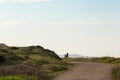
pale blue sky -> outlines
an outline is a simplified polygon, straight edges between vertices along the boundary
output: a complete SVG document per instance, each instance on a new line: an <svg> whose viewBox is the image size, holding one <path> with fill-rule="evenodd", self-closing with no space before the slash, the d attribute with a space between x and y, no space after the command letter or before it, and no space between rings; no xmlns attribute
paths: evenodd
<svg viewBox="0 0 120 80"><path fill-rule="evenodd" d="M23 46L32 45L40 45L46 48L53 49L56 53L60 54L64 54L68 52L72 54L78 54L88 56L120 56L120 0L0 0L0 37L1 35L0 41L1 43L5 43L9 45Z"/></svg>

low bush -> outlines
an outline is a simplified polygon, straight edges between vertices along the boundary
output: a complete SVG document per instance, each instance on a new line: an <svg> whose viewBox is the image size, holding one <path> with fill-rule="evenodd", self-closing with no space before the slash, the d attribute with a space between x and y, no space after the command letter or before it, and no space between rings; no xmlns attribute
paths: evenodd
<svg viewBox="0 0 120 80"><path fill-rule="evenodd" d="M4 56L0 55L0 63L2 63L6 61L6 58Z"/></svg>
<svg viewBox="0 0 120 80"><path fill-rule="evenodd" d="M62 61L60 61L56 63L52 65L51 64L50 70L53 72L65 71L66 70L69 68L70 64L67 63Z"/></svg>
<svg viewBox="0 0 120 80"><path fill-rule="evenodd" d="M55 72L67 70L68 68L62 65L53 65L51 68L52 71Z"/></svg>
<svg viewBox="0 0 120 80"><path fill-rule="evenodd" d="M120 65L117 65L113 67L112 70L112 80L120 80Z"/></svg>
<svg viewBox="0 0 120 80"><path fill-rule="evenodd" d="M9 47L9 49L16 50L20 49L18 48L20 47Z"/></svg>

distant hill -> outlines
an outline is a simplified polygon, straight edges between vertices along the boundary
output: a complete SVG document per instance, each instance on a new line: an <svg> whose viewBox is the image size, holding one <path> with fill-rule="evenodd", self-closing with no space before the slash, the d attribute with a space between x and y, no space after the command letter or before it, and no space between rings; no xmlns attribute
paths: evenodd
<svg viewBox="0 0 120 80"><path fill-rule="evenodd" d="M82 57L83 58L87 58L87 56L83 56L78 54L69 54L69 57L72 58L77 58ZM61 54L59 55L62 59L64 57L63 53L61 56Z"/></svg>

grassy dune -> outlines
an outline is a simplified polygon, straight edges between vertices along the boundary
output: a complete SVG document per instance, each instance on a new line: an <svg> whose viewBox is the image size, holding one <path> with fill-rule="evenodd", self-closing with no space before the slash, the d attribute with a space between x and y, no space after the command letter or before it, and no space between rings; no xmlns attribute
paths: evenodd
<svg viewBox="0 0 120 80"><path fill-rule="evenodd" d="M21 47L11 47L4 44L0 44L0 80L51 80L51 78L64 71L68 69L69 68L69 64L67 62L60 60L62 59L58 56L57 56L55 52L47 49L42 48L44 47L39 46L35 46Z"/></svg>

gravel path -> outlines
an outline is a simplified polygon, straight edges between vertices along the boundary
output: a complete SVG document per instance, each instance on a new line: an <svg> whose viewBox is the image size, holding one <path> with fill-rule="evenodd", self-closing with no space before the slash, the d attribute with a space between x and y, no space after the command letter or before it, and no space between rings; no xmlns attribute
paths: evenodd
<svg viewBox="0 0 120 80"><path fill-rule="evenodd" d="M73 64L75 64L73 68L70 70L69 70L66 72L54 78L53 80L111 80L111 66L105 64L95 63L80 62L76 62Z"/></svg>

